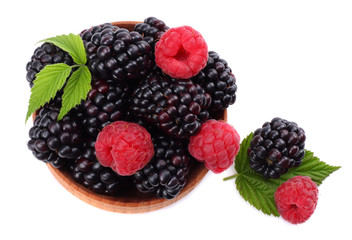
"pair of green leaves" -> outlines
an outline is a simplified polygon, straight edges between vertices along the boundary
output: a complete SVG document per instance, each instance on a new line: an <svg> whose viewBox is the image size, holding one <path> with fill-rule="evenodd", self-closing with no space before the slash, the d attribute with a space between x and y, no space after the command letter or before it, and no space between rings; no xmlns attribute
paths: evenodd
<svg viewBox="0 0 352 240"><path fill-rule="evenodd" d="M65 51L69 53L76 65L70 66L63 63L59 63L45 66L36 76L34 81L34 85L31 90L31 94L28 108L26 116L26 120L38 109L55 97L58 91L64 87L62 98L62 106L57 121L61 120L69 111L71 109L80 103L82 99L85 99L91 87L91 74L87 66L85 65L87 61L85 50L83 42L79 35L70 34L68 35L62 35L40 41L41 42L48 42L53 44Z"/></svg>
<svg viewBox="0 0 352 240"><path fill-rule="evenodd" d="M236 187L242 197L257 209L268 215L280 216L275 205L274 194L276 190L282 183L295 176L301 175L310 177L315 182L320 185L324 179L341 167L331 166L321 161L310 151L306 150L305 156L302 160L302 164L298 167L292 168L278 179L266 179L249 167L249 157L246 150L250 147L250 143L253 137L253 132L244 139L240 145L240 149L235 160L235 169L238 173L223 180L227 180L236 177L235 184L236 182Z"/></svg>

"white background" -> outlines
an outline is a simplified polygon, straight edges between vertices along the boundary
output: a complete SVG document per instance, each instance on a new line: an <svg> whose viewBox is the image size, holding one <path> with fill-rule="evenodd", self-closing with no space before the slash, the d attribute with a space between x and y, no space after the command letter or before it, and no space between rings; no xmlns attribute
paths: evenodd
<svg viewBox="0 0 352 240"><path fill-rule="evenodd" d="M351 28L352 18L350 1L299 1L251 1L158 1L60 1L29 1L1 3L0 14L1 81L0 90L1 117L0 220L0 239L185 239L274 239L278 238L287 239L351 239L351 153L351 129L352 33ZM319 188L319 201L315 212L306 223L292 226L281 218L264 215L242 199L235 188L234 180L223 182L223 178L235 173L233 167L219 175L208 173L199 186L185 198L169 207L151 213L131 215L107 212L91 206L74 197L58 183L43 164L35 159L27 148L28 133L31 123L24 124L30 90L25 78L25 68L39 40L61 34L76 33L93 25L120 20L143 20L151 15L165 21L170 26L190 25L202 33L208 44L210 50L215 50L228 62L236 76L238 88L237 101L229 110L229 121L243 138L267 121L277 116L296 122L305 129L307 135L306 148L312 151L323 161L342 168L327 178Z"/></svg>

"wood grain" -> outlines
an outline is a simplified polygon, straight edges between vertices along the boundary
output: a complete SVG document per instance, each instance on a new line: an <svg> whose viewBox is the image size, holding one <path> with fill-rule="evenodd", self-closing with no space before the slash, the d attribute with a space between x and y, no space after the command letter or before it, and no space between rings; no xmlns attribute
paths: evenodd
<svg viewBox="0 0 352 240"><path fill-rule="evenodd" d="M134 187L121 192L121 194L115 197L96 194L73 180L69 173L63 170L57 169L48 164L46 164L53 175L63 187L67 189L72 194L83 201L93 206L109 211L121 213L141 213L153 211L170 205L184 197L194 189L202 180L208 171L203 164L196 162L191 167L187 179L187 183L178 196L170 200L160 199L156 198L153 194L144 194L139 192ZM120 22L114 22L111 24L121 27L126 28L133 31L134 25L139 22L131 21L122 21ZM220 114L219 119L227 121L227 112L226 110Z"/></svg>

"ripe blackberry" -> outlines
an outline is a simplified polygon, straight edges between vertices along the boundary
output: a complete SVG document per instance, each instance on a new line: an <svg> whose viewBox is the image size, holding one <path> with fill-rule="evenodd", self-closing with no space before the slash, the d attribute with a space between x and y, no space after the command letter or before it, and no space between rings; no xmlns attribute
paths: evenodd
<svg viewBox="0 0 352 240"><path fill-rule="evenodd" d="M109 167L103 167L95 157L95 151L94 146L95 142L92 140L88 140L84 145L84 150L81 158L76 160L69 165L69 171L75 181L81 184L94 192L99 194L112 195L116 195L121 188L122 181L122 177L120 176Z"/></svg>
<svg viewBox="0 0 352 240"><path fill-rule="evenodd" d="M142 35L144 40L147 41L154 51L155 48L156 43L160 38L169 28L163 21L158 19L154 17L149 17L145 19L143 23L138 23L134 28L134 30Z"/></svg>
<svg viewBox="0 0 352 240"><path fill-rule="evenodd" d="M43 43L42 45L35 49L30 61L27 63L26 68L27 71L26 78L29 83L30 87L32 88L34 84L33 82L36 78L36 74L46 66L46 65L58 63L64 63L69 65L73 65L74 63L70 55L66 52L59 48L53 44L49 43Z"/></svg>
<svg viewBox="0 0 352 240"><path fill-rule="evenodd" d="M105 23L100 25L94 26L91 27L91 28L83 30L80 34L81 37L84 43L91 40L91 37L96 33L100 33L106 29L110 29L114 31L120 28L116 26L114 26L110 23Z"/></svg>
<svg viewBox="0 0 352 240"><path fill-rule="evenodd" d="M46 163L50 163L54 168L61 168L68 162L79 157L81 153L81 148L82 138L79 126L79 121L75 118L74 109L70 112L59 121L56 120L59 113L59 109L58 104L51 102L40 109L34 120L33 126L29 131L29 135L30 139L27 144L28 147L33 153L36 158Z"/></svg>
<svg viewBox="0 0 352 240"><path fill-rule="evenodd" d="M118 82L126 82L135 83L139 78L148 74L150 70L155 64L152 60L152 53L150 45L145 41L139 33L134 31L130 32L126 29L115 27L113 28L107 26L104 30L95 32L91 37L90 40L85 41L85 46L88 62L88 66L92 74L94 74L104 79L112 79Z"/></svg>
<svg viewBox="0 0 352 240"><path fill-rule="evenodd" d="M305 154L305 150L304 149L306 136L304 130L295 123L279 118L275 118L270 122L264 123L262 127L256 130L253 135L248 152L250 158L249 163L251 168L262 175L267 178L277 178L288 171L289 168L296 167L300 165Z"/></svg>
<svg viewBox="0 0 352 240"><path fill-rule="evenodd" d="M154 193L159 198L171 199L177 196L186 184L186 176L189 170L189 162L191 158L187 151L187 144L182 140L174 139L160 132L153 132L152 137L155 154L149 163L141 170L134 175L134 179L135 185L140 192L147 193Z"/></svg>
<svg viewBox="0 0 352 240"><path fill-rule="evenodd" d="M152 125L148 124L148 122L143 118L138 117L134 115L130 109L129 109L126 114L126 120L127 122L131 122L136 123L145 128L149 131L147 132L151 132L153 131L155 127Z"/></svg>
<svg viewBox="0 0 352 240"><path fill-rule="evenodd" d="M88 94L87 99L83 101L79 107L83 113L82 119L83 127L84 132L91 136L95 138L102 129L107 125L113 122L124 119L127 108L127 104L128 98L130 94L128 85L124 84L118 83L112 80L102 80L93 76L92 83L92 88Z"/></svg>
<svg viewBox="0 0 352 240"><path fill-rule="evenodd" d="M200 84L204 88L207 93L211 94L212 100L212 104L208 111L215 112L220 110L224 110L236 101L236 94L237 88L235 76L233 75L232 71L227 62L223 59L221 59L217 53L210 50L206 67L199 72L196 76L192 78L193 82Z"/></svg>
<svg viewBox="0 0 352 240"><path fill-rule="evenodd" d="M197 84L194 84L190 79L184 80L174 79L162 74L159 72L153 72L138 86L132 95L130 102L130 111L138 117L143 118L172 137L181 138L186 138L197 133L200 129L201 123L207 120L209 116L207 109L211 102L211 98L209 94L204 93L204 89Z"/></svg>

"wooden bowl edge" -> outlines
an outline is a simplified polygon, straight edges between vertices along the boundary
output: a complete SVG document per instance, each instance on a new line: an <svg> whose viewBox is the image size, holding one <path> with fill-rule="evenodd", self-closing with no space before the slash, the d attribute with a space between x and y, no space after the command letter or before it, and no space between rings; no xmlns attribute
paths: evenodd
<svg viewBox="0 0 352 240"><path fill-rule="evenodd" d="M131 213L144 213L157 210L163 208L172 204L184 197L193 190L200 182L204 177L208 171L204 166L199 166L196 173L193 174L197 176L189 182L188 182L185 187L178 196L174 198L169 200L156 198L150 201L140 202L129 202L121 201L112 197L96 194L87 189L75 182L71 178L67 176L60 170L55 168L48 163L47 166L52 174L63 187L74 196L87 203L98 208L112 212L133 214Z"/></svg>

